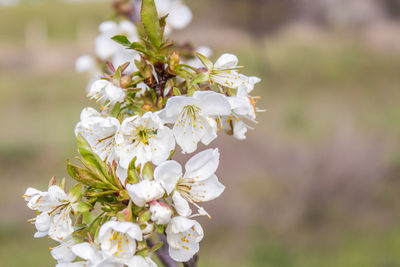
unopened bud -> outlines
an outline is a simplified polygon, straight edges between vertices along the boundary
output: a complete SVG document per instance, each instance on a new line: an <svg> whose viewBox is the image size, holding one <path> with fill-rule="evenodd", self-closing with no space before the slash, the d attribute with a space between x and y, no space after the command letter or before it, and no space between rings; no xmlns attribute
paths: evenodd
<svg viewBox="0 0 400 267"><path fill-rule="evenodd" d="M120 86L121 88L125 88L129 87L132 81L132 77L129 75L124 75L123 77L122 75L120 82Z"/></svg>

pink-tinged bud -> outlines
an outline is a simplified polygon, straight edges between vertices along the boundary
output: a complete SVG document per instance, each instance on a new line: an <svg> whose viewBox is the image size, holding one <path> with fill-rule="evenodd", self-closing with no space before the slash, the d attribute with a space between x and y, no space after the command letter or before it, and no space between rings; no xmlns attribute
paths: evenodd
<svg viewBox="0 0 400 267"><path fill-rule="evenodd" d="M150 205L151 219L154 222L159 225L166 225L171 219L173 213L171 207L165 203L161 201L158 202Z"/></svg>

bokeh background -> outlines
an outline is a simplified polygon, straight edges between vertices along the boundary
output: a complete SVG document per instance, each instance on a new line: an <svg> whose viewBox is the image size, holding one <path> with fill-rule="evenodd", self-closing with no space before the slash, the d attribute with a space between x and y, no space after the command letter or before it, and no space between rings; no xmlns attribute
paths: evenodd
<svg viewBox="0 0 400 267"><path fill-rule="evenodd" d="M236 53L245 67L244 74L262 76L263 82L257 86L253 94L262 96L257 105L268 110L259 115L257 129L249 133L245 143L223 135L212 144L221 148L222 160L218 175L227 188L223 196L206 206L213 216L213 220L201 219L206 235L201 245L200 266L285 267L400 267L400 0L188 0L194 14L194 22L186 29L175 33L173 37L181 41L191 39L195 44L211 46L215 58L222 52ZM85 99L86 76L74 73L74 61L80 54L92 52L98 24L112 15L109 1L32 1L0 0L0 267L34 267L55 266L47 247L54 245L49 239L33 239L34 227L25 221L34 216L20 197L29 185L44 189L52 176L66 177L65 160L77 155L73 130L82 108L93 104Z"/></svg>

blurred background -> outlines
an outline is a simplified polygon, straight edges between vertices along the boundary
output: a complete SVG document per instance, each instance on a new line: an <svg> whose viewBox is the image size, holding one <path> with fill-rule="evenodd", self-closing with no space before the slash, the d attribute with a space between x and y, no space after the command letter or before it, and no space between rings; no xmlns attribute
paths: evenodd
<svg viewBox="0 0 400 267"><path fill-rule="evenodd" d="M227 187L222 197L206 206L214 219L201 219L206 235L201 245L200 266L285 267L400 267L400 0L200 0L188 0L188 5L193 9L194 21L187 29L175 33L173 38L182 41L190 39L198 45L207 45L214 50L214 59L224 52L237 53L246 74L262 77L263 81L252 94L261 96L258 106L268 111L259 115L257 129L249 133L246 141L240 142L222 134L212 145L221 147L222 161L217 175ZM20 197L29 185L43 190L52 176L66 177L65 160L77 155L73 131L82 108L93 104L85 99L86 76L74 72L74 59L85 53L92 53L98 24L112 15L109 1L35 1L0 0L0 219L0 265L7 267L32 267L55 266L47 248L54 245L48 238L33 239L35 228L25 221L34 216Z"/></svg>

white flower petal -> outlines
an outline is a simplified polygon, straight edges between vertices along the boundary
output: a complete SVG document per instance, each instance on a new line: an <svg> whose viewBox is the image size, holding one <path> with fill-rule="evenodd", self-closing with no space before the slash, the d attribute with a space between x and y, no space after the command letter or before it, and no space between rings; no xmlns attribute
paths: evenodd
<svg viewBox="0 0 400 267"><path fill-rule="evenodd" d="M142 207L148 202L162 198L164 194L164 190L162 186L158 183L154 181L151 181L146 179L137 184L132 184L134 185L128 184L127 187L126 187L131 198L134 203L139 206Z"/></svg>
<svg viewBox="0 0 400 267"><path fill-rule="evenodd" d="M189 206L189 204L186 199L183 198L179 192L175 191L172 196L172 201L173 199L174 206L179 215L184 216L186 217L191 215L192 211Z"/></svg>
<svg viewBox="0 0 400 267"><path fill-rule="evenodd" d="M72 248L72 252L77 256L85 260L87 260L93 262L97 262L101 261L101 256L100 256L98 248L95 246L86 242L82 243L80 243L73 246Z"/></svg>
<svg viewBox="0 0 400 267"><path fill-rule="evenodd" d="M212 175L211 177L205 180L204 180L200 183L195 183L188 192L189 192L195 202L209 201L214 199L221 195L225 188L225 186L220 183L216 175Z"/></svg>
<svg viewBox="0 0 400 267"><path fill-rule="evenodd" d="M220 56L214 65L214 68L220 70L222 70L236 67L239 61L236 55L226 53Z"/></svg>
<svg viewBox="0 0 400 267"><path fill-rule="evenodd" d="M186 27L191 21L193 16L191 11L189 7L177 1L176 0L176 4L173 4L170 8L169 16L167 17L166 22L176 29L182 29Z"/></svg>
<svg viewBox="0 0 400 267"><path fill-rule="evenodd" d="M184 107L188 105L192 105L195 103L195 99L190 97L182 96L175 96L168 99L165 109L165 116L168 118L173 117L177 117L181 112Z"/></svg>
<svg viewBox="0 0 400 267"><path fill-rule="evenodd" d="M158 202L154 203L156 204L151 204L149 209L151 213L151 220L159 225L167 225L170 220L173 214L171 207L167 206L167 204L160 202L163 204L161 204Z"/></svg>
<svg viewBox="0 0 400 267"><path fill-rule="evenodd" d="M184 177L195 179L197 181L202 181L208 178L215 173L218 167L219 163L219 157L220 155L218 149L208 149L199 153L194 156L187 162L185 166L186 172Z"/></svg>
<svg viewBox="0 0 400 267"><path fill-rule="evenodd" d="M173 191L178 181L182 176L183 175L181 166L178 162L170 160L171 161L165 161L155 168L154 175L154 179L162 185L166 191L168 195Z"/></svg>
<svg viewBox="0 0 400 267"><path fill-rule="evenodd" d="M145 257L147 258L140 256L133 256L131 259L126 262L126 263L128 266L129 267L157 267L157 264L153 261L152 261L150 257Z"/></svg>
<svg viewBox="0 0 400 267"><path fill-rule="evenodd" d="M171 257L176 261L180 262L184 262L189 260L198 252L199 248L199 243L202 239L204 235L203 230L198 222L180 216L178 216L173 218L167 227L166 231L167 235L167 239L169 246L169 253Z"/></svg>
<svg viewBox="0 0 400 267"><path fill-rule="evenodd" d="M49 235L52 239L57 241L61 241L65 239L71 235L74 232L71 219L70 216L71 208L69 205L67 208L63 208L60 212L59 214L55 214L51 216L51 222L49 230Z"/></svg>
<svg viewBox="0 0 400 267"><path fill-rule="evenodd" d="M205 115L216 116L220 116L229 115L231 111L231 107L228 101L225 97L224 95L211 91L196 91L193 96L196 100L196 105L201 109L201 113Z"/></svg>
<svg viewBox="0 0 400 267"><path fill-rule="evenodd" d="M71 238L64 242L63 242L58 246L51 249L51 254L54 259L59 263L64 262L66 263L71 262L76 258L76 256L72 251L72 247L75 243L73 239Z"/></svg>

